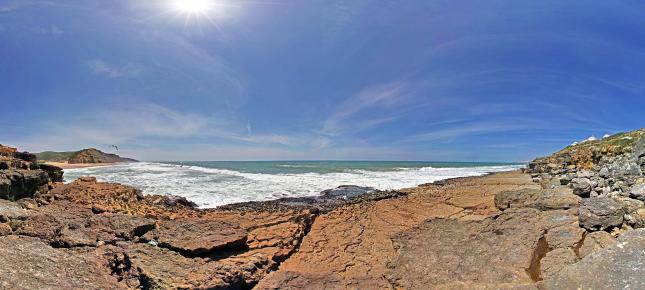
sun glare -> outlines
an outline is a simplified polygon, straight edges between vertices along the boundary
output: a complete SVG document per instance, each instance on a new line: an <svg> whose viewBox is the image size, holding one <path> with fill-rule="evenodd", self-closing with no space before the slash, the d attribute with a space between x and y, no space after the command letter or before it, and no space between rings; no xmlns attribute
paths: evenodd
<svg viewBox="0 0 645 290"><path fill-rule="evenodd" d="M178 12L191 15L198 14L204 14L210 11L215 5L214 0L174 0L172 4L174 9Z"/></svg>

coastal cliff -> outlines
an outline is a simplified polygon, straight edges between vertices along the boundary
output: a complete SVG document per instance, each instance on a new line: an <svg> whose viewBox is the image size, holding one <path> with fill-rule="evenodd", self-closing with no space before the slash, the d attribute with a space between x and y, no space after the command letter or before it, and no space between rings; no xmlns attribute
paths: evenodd
<svg viewBox="0 0 645 290"><path fill-rule="evenodd" d="M47 151L35 154L38 160L46 162L61 162L71 164L89 164L108 163L131 162L138 162L135 159L122 157L116 154L106 153L94 148L89 148L77 151L59 152Z"/></svg>
<svg viewBox="0 0 645 290"><path fill-rule="evenodd" d="M189 200L173 196L145 195L137 189L119 184L98 182L89 176L64 185L47 176L30 154L4 149L2 157L13 167L0 170L3 177L15 170L40 176L35 187L24 187L18 197L5 187L0 187L0 267L3 288L159 289L575 289L645 289L645 179L645 139L641 130L571 146L551 156L536 159L523 171L503 172L480 177L457 178L395 191L370 191L350 196L327 194L317 197L280 199L275 201L234 204L212 209L199 209Z"/></svg>

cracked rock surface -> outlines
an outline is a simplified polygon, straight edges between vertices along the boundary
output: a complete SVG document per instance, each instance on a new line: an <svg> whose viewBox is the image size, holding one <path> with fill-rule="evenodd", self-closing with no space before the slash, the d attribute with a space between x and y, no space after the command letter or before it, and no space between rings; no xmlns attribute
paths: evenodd
<svg viewBox="0 0 645 290"><path fill-rule="evenodd" d="M615 154L631 152L624 148L613 152L611 162L600 170L593 164L604 159L571 156L554 159L559 162L576 162L576 166L545 163L554 161L548 158L532 164L527 173L516 171L477 177L451 179L403 190L384 192L352 187L339 188L336 194L229 205L213 209L199 209L185 198L142 194L139 190L125 185L99 182L88 176L64 185L55 181L59 173L45 175L29 153L18 153L14 148L0 146L0 173L19 170L42 177L37 186L21 187L25 198L19 199L5 186L0 188L10 200L0 199L0 289L19 289L578 289L645 289L645 239L643 225L644 205L639 198L637 184L645 184L645 178L616 175L622 172L641 172L631 169L635 159Z"/></svg>

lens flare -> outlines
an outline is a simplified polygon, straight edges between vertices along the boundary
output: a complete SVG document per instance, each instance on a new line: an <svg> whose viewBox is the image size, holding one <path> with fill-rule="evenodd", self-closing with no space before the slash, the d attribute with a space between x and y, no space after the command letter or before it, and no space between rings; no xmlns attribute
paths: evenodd
<svg viewBox="0 0 645 290"><path fill-rule="evenodd" d="M213 0L174 0L172 3L173 8L178 12L185 14L192 15L199 14L203 14L207 13L214 8L215 4Z"/></svg>

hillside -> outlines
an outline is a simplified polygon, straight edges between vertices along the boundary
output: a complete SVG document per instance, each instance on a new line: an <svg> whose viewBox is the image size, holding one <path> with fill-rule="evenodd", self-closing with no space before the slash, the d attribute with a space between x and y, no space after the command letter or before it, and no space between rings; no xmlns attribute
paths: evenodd
<svg viewBox="0 0 645 290"><path fill-rule="evenodd" d="M101 163L131 162L135 162L138 160L122 157L116 154L106 153L94 148L90 148L77 151L59 152L47 151L35 154L39 160L53 162L66 162L72 164Z"/></svg>
<svg viewBox="0 0 645 290"><path fill-rule="evenodd" d="M620 156L635 155L636 160L641 157L641 151L645 153L645 146L643 136L645 136L645 129L641 129L629 132L620 133L598 140L581 142L581 143L569 146L560 151L549 156L538 158L529 164L529 168L534 171L543 172L557 170L576 169L591 170L603 163L609 162L609 160Z"/></svg>
<svg viewBox="0 0 645 290"><path fill-rule="evenodd" d="M78 151L57 152L53 151L44 151L46 152L36 153L37 159L42 161L57 162L67 162L68 159L74 154L78 152Z"/></svg>

